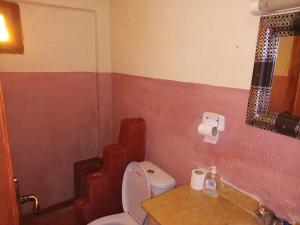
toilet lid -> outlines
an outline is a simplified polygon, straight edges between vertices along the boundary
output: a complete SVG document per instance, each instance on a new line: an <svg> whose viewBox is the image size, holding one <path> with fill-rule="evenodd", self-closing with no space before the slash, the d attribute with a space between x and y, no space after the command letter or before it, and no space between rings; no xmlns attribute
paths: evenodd
<svg viewBox="0 0 300 225"><path fill-rule="evenodd" d="M122 201L124 212L127 212L136 220L138 224L142 225L147 215L147 213L142 209L141 204L144 201L150 198L150 184L149 179L145 170L139 163L135 162L131 162L127 167L124 174L122 186Z"/></svg>

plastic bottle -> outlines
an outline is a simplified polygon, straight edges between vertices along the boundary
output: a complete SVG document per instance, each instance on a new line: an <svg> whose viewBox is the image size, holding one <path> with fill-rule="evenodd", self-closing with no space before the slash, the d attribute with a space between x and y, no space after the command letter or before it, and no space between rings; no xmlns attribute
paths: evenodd
<svg viewBox="0 0 300 225"><path fill-rule="evenodd" d="M218 195L218 190L220 186L220 179L217 173L217 171L216 166L211 166L213 167L210 167L209 171L206 176L205 178L204 191L205 193L211 197L217 197Z"/></svg>

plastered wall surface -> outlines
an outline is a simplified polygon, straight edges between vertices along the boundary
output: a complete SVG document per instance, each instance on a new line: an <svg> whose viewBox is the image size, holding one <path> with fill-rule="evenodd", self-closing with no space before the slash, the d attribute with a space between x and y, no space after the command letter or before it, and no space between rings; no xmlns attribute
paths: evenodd
<svg viewBox="0 0 300 225"><path fill-rule="evenodd" d="M6 73L0 72L0 78L3 88L7 114L9 135L11 146L14 171L14 175L19 178L21 194L35 193L39 198L42 209L73 198L73 162L100 156L102 152L103 147L112 143L112 131L111 80L110 74L103 73L99 74L83 72L56 73L23 73ZM23 213L29 213L32 209L31 204L23 204Z"/></svg>
<svg viewBox="0 0 300 225"><path fill-rule="evenodd" d="M118 139L119 121L124 117L141 117L145 119L147 124L146 155L146 160L150 160L175 177L178 185L189 182L192 169L216 165L221 177L239 188L259 197L263 203L274 210L278 216L291 219L300 219L300 190L299 186L300 178L300 144L299 140L248 126L245 122L248 98L249 92L245 90L219 87L207 85L138 77L121 74L113 74L112 79L113 114L114 128L114 140ZM203 142L203 137L197 133L197 128L201 121L204 112L213 112L226 116L225 131L220 133L220 141L215 145Z"/></svg>
<svg viewBox="0 0 300 225"><path fill-rule="evenodd" d="M109 18L109 0L58 1L48 0L15 1L20 4L25 46L25 55L18 55L0 54L0 77L4 90L10 138L12 149L15 176L19 177L21 194L36 193L43 208L68 200L73 197L73 162L101 155L103 146L111 143L111 106L110 77L105 73L96 73L96 71L110 71ZM23 213L31 212L31 206L27 205L23 207Z"/></svg>
<svg viewBox="0 0 300 225"><path fill-rule="evenodd" d="M70 154L80 154L72 159L93 155L96 151L95 145L103 146L111 140L111 120L113 120L114 137L117 138L119 121L123 118L136 116L145 118L147 122L147 158L160 166L176 178L179 183L188 182L192 167L217 165L220 170L220 174L237 186L262 198L263 202L273 208L280 216L295 217L299 216L299 189L297 185L300 179L298 171L299 140L289 138L247 126L245 121L248 91L240 89L250 89L259 18L251 15L248 9L248 1L229 1L131 0L85 0L28 0L28 1L94 10L96 8L97 46L95 50L92 43L83 40L92 40L92 30L90 26L84 27L91 35L80 35L83 52L96 53L94 57L76 52L60 52L58 46L63 47L66 42L58 43L61 37L53 37L58 45L53 49L47 49L35 56L42 66L32 66L35 60L23 62L18 56L11 59L6 55L0 55L0 71L18 71L43 68L43 72L61 70L70 72L82 68L87 71L111 71L122 73L160 79L152 79L113 74L111 81L110 73L100 74L98 95L100 142L95 141L95 125L97 117L93 113L97 106L92 104L92 99L97 98L92 90L95 84L87 84L91 81L88 74L82 73L79 80L77 74L45 73L29 74L17 77L21 82L7 83L6 95L10 89L8 108L9 126L16 131L11 134L15 139L13 149L26 142L19 129L20 123L27 123L21 129L41 129L40 135L50 132L35 146L33 137L27 142L29 150L34 145L33 156L42 148L48 149L51 157L58 152L61 156L60 164L64 165L65 157ZM195 131L204 111L220 113L226 116L226 130L222 135L219 144L215 146L203 143ZM46 197L46 205L56 204L70 196L72 186L68 185L68 190L51 175L48 180L40 184L50 186L58 184L57 192ZM76 111L76 115L65 118L70 112L61 111L57 113L48 111L50 105L57 105L63 109L68 106ZM26 113L22 116L18 98L37 98L37 102L29 100ZM56 50L66 58L57 64L52 62L53 56L46 56L47 52ZM71 12L65 9L70 18L82 14L83 25L91 19L91 13ZM66 126L42 126L46 116ZM64 139L64 135L57 137L57 129L68 132L68 140ZM84 125L87 115L93 115L81 131L72 128ZM70 90L70 79L76 78L76 89ZM32 167L29 172L23 171L25 176L30 177L37 171ZM30 112L38 110L38 122ZM68 24L66 21L54 28L58 29ZM71 171L66 169L69 178L64 181L70 182ZM25 191L37 191L27 185ZM54 13L52 8L47 8L51 17ZM70 27L71 32L77 33L77 28ZM30 178L21 185L30 184ZM48 64L38 57L47 58ZM23 7L37 7L24 5L28 3L21 3ZM91 152L86 152L87 147L91 147ZM43 14L43 19L47 20L47 15ZM34 38L44 38L38 34ZM85 56L93 60L85 61ZM62 167L55 163L58 170ZM55 195L61 191L64 195ZM69 150L62 152L62 147ZM47 170L53 165L47 165ZM221 88L215 86L232 87ZM25 115L29 120L24 120ZM34 121L34 126L29 125Z"/></svg>
<svg viewBox="0 0 300 225"><path fill-rule="evenodd" d="M300 144L299 140L248 126L245 122L248 97L248 92L250 88L259 22L259 18L249 14L249 1L191 1L170 0L162 1L154 0L111 0L110 16L111 26L111 39L112 71L116 72L112 77L113 131L116 140L120 120L125 117L144 117L147 123L147 159L154 162L174 176L179 184L189 182L191 170L200 166L218 165L220 175L238 187L261 198L262 202L274 210L280 216L294 220L300 218L299 209L300 194L298 186L299 180L299 154ZM196 130L205 111L220 113L226 117L226 129L221 135L220 142L214 146L203 142ZM128 76L123 74L136 75L138 76Z"/></svg>
<svg viewBox="0 0 300 225"><path fill-rule="evenodd" d="M258 28L259 18L249 14L249 2L236 0L230 1L205 1L191 0L187 1L177 0L167 0L163 1L155 0L111 0L110 14L111 18L111 40L112 68L113 72L117 72L162 79L182 81L246 89L250 88Z"/></svg>
<svg viewBox="0 0 300 225"><path fill-rule="evenodd" d="M39 198L42 208L44 208L73 198L73 162L98 156L99 152L98 147L98 127L96 83L96 74L90 73L0 73L0 77L3 88L8 122L8 129L12 155L14 174L19 178L21 195L35 193ZM32 208L30 204L23 204L23 213L31 212Z"/></svg>
<svg viewBox="0 0 300 225"><path fill-rule="evenodd" d="M5 72L78 72L110 72L110 66L109 13L109 0L103 0L75 1L26 0L22 1L15 1L20 4L25 48L25 55L18 55L0 54L0 71Z"/></svg>
<svg viewBox="0 0 300 225"><path fill-rule="evenodd" d="M24 55L11 55L13 54L0 55L0 71L29 72L41 72L45 71L50 72L79 71L92 72L96 72L96 56L95 45L96 41L95 24L95 16L92 12L78 11L28 4L21 4L22 21L22 25L24 36L24 41L25 51Z"/></svg>

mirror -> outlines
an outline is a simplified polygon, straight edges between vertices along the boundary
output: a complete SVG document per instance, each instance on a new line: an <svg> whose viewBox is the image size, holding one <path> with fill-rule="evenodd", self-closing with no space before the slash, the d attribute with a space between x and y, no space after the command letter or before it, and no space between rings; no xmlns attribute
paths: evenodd
<svg viewBox="0 0 300 225"><path fill-rule="evenodd" d="M297 138L300 139L300 12L295 12L261 17L256 50L252 80L248 104L246 123L252 126Z"/></svg>
<svg viewBox="0 0 300 225"><path fill-rule="evenodd" d="M272 82L272 89L270 103L270 111L285 113L296 118L300 118L300 36L288 36L284 37L279 37L279 47L278 54L275 66L273 79Z"/></svg>

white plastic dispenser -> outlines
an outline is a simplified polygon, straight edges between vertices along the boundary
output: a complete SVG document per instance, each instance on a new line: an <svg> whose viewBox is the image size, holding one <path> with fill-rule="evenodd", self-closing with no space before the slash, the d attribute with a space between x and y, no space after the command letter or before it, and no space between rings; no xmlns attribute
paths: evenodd
<svg viewBox="0 0 300 225"><path fill-rule="evenodd" d="M225 117L221 115L213 113L207 112L206 111L203 115L203 118L201 123L198 127L198 132L199 134L204 136L203 142L207 142L212 144L216 144L218 142L219 138L219 133L220 131L224 131L225 127Z"/></svg>

